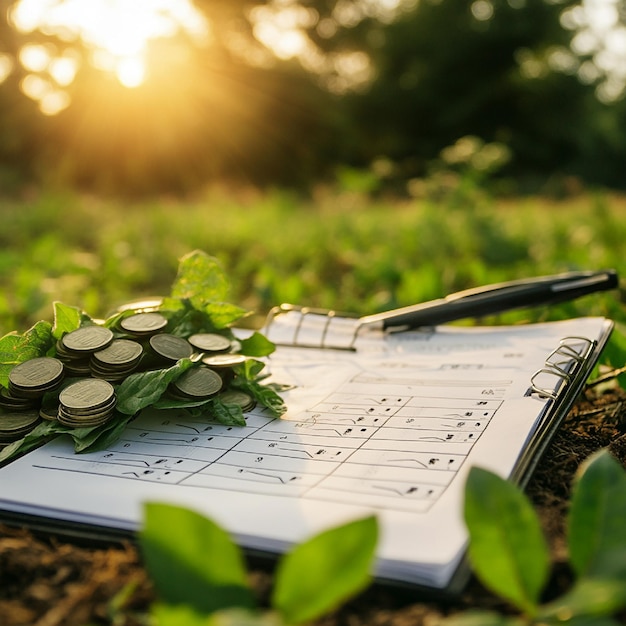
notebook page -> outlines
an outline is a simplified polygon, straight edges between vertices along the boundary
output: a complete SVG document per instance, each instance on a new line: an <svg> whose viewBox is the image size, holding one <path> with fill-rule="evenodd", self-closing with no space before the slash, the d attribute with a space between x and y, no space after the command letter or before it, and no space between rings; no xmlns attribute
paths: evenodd
<svg viewBox="0 0 626 626"><path fill-rule="evenodd" d="M104 451L76 456L69 442L60 439L0 469L0 508L134 530L141 524L142 504L147 501L167 501L189 506L219 522L248 547L280 551L320 530L373 512L378 515L382 529L377 572L382 577L444 587L463 554L467 540L461 514L464 482L470 467L476 464L508 477L527 440L541 420L551 401L528 394L530 378L562 338L573 335L596 338L602 334L605 321L593 318L547 324L483 329L447 327L432 331L361 337L357 352L281 347L267 362L273 381L291 387L282 394L289 409L282 419L271 419L259 408L248 413L245 427L226 427L188 416L184 411L147 411L129 425L120 441Z"/></svg>

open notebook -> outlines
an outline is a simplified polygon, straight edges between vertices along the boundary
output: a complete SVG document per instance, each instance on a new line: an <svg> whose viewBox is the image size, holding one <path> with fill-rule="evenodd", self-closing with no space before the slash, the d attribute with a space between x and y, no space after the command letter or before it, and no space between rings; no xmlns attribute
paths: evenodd
<svg viewBox="0 0 626 626"><path fill-rule="evenodd" d="M0 508L6 518L47 527L78 530L135 531L141 524L142 502L166 501L194 508L224 526L247 548L278 553L322 530L375 511L382 527L375 574L382 579L453 591L461 585L467 538L462 516L464 483L470 466L478 465L523 484L588 376L610 334L612 323L602 318L586 318L541 324L495 327L443 327L392 334L366 330L355 335L357 321L292 311L274 317L265 334L281 345L268 361L273 381L292 386L282 394L289 408L283 419L270 419L258 408L248 413L246 427L226 427L190 418L183 412L146 412L129 425L121 440L106 451L85 455L74 454L70 442L58 439L0 469ZM282 346L295 341L309 345L338 344L349 350Z"/></svg>

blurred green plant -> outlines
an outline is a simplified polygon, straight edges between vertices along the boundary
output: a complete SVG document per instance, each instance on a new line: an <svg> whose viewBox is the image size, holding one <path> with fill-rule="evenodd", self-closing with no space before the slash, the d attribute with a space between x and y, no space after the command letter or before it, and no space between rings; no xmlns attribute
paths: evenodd
<svg viewBox="0 0 626 626"><path fill-rule="evenodd" d="M190 250L202 249L219 259L231 278L233 301L259 315L243 321L260 327L265 312L284 301L364 315L439 297L458 290L491 282L578 269L622 268L621 243L626 240L625 199L600 195L585 195L559 203L540 198L498 199L485 194L458 202L447 196L435 201L427 197L397 199L340 193L334 188L319 188L312 199L302 198L277 190L261 194L241 191L238 196L214 190L194 199L156 199L149 201L127 201L57 194L35 196L31 199L2 201L3 230L0 234L0 334L49 318L52 301L70 302L98 317L107 317L119 304L143 297L166 294L175 276L176 261ZM616 292L591 296L562 306L513 312L488 322L538 321L580 315L604 315L624 322L623 304Z"/></svg>
<svg viewBox="0 0 626 626"><path fill-rule="evenodd" d="M378 533L376 517L366 517L325 531L296 546L279 561L275 574L269 609L260 609L248 583L243 555L226 531L211 520L193 511L169 504L147 503L144 509L144 524L139 536L140 545L148 573L154 583L159 599L150 612L155 626L279 626L308 622L329 612L366 587L370 579Z"/></svg>
<svg viewBox="0 0 626 626"><path fill-rule="evenodd" d="M600 450L590 457L580 469L575 480L567 523L569 562L575 577L572 587L562 596L543 604L541 600L550 572L550 557L537 515L528 499L515 485L482 468L472 467L467 481L465 496L465 519L469 533L469 557L473 570L484 586L508 602L521 613L513 616L487 611L469 611L447 619L444 626L507 626L568 624L572 626L612 626L618 623L611 617L626 607L626 535L623 530L623 521L626 516L626 471L606 450Z"/></svg>

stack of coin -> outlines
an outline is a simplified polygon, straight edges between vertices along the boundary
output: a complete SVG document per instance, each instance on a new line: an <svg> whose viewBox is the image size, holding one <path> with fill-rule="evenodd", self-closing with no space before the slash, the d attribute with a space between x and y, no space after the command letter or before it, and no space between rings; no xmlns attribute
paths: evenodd
<svg viewBox="0 0 626 626"><path fill-rule="evenodd" d="M202 353L220 353L229 352L232 348L232 343L230 339L222 335L214 333L198 333L190 336L188 340L191 345Z"/></svg>
<svg viewBox="0 0 626 626"><path fill-rule="evenodd" d="M9 381L8 394L5 394L5 398L33 400L42 398L45 393L57 389L63 380L65 369L63 364L59 359L48 357L38 357L23 362L15 366L9 373Z"/></svg>
<svg viewBox="0 0 626 626"><path fill-rule="evenodd" d="M158 333L151 336L149 340L149 344L151 351L151 355L156 366L168 367L180 359L192 357L193 352L193 348L187 340L181 337L166 333Z"/></svg>
<svg viewBox="0 0 626 626"><path fill-rule="evenodd" d="M17 397L11 394L11 392L7 389L2 387L0 390L0 408L12 411L26 411L30 409L38 408L41 401L39 397L28 398L24 397Z"/></svg>
<svg viewBox="0 0 626 626"><path fill-rule="evenodd" d="M87 378L71 384L64 388L59 395L58 421L70 427L89 427L98 426L108 421L112 416L117 400L114 388L110 383L101 379Z"/></svg>
<svg viewBox="0 0 626 626"><path fill-rule="evenodd" d="M77 376L85 376L90 375L90 359L92 354L107 347L113 340L114 336L111 330L103 326L89 325L65 334L57 343L56 348L57 357L64 363L69 374Z"/></svg>
<svg viewBox="0 0 626 626"><path fill-rule="evenodd" d="M243 412L251 411L256 405L256 401L253 396L243 391L236 389L228 389L218 394L218 399L227 405L232 405L239 406Z"/></svg>
<svg viewBox="0 0 626 626"><path fill-rule="evenodd" d="M92 354L89 362L91 375L96 378L100 378L112 382L120 382L126 378L131 373L136 370L144 351L140 343L129 339L114 339L107 347Z"/></svg>
<svg viewBox="0 0 626 626"><path fill-rule="evenodd" d="M52 396L47 396L43 401L39 409L39 416L43 419L49 421L56 421L58 418L59 404L58 397Z"/></svg>
<svg viewBox="0 0 626 626"><path fill-rule="evenodd" d="M125 331L138 338L146 338L164 329L167 325L167 320L164 316L157 312L144 312L134 314L124 318L120 322L120 327Z"/></svg>
<svg viewBox="0 0 626 626"><path fill-rule="evenodd" d="M224 383L225 387L234 379L234 367L242 364L246 361L246 357L238 353L218 353L206 355L202 359L202 363L217 372L221 377Z"/></svg>
<svg viewBox="0 0 626 626"><path fill-rule="evenodd" d="M170 395L177 399L186 401L193 400L202 400L211 398L220 392L223 386L222 378L214 371L204 366L200 366L187 370L170 385L168 390Z"/></svg>
<svg viewBox="0 0 626 626"><path fill-rule="evenodd" d="M4 447L7 444L20 439L34 428L40 420L39 410L22 411L0 410L0 447Z"/></svg>

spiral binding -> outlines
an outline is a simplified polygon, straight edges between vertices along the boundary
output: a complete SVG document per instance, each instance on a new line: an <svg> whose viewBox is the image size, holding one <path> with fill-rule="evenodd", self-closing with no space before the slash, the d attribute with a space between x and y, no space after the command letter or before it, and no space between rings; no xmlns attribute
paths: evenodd
<svg viewBox="0 0 626 626"><path fill-rule="evenodd" d="M535 372L531 378L531 392L545 398L556 400L561 386L571 383L580 367L590 355L594 349L597 342L585 337L573 336L561 340L558 347L552 351L547 358L543 367ZM546 386L539 382L539 378L547 378L554 382L554 377L558 378L553 386Z"/></svg>
<svg viewBox="0 0 626 626"><path fill-rule="evenodd" d="M270 329L275 318L279 315L289 314L299 316L293 327L291 336L281 341L271 340L276 343L293 347L308 348L348 350L352 351L356 350L355 343L361 327L358 317L326 309L314 308L288 304L282 304L271 309L265 323L265 333L269 336ZM313 342L300 338L306 321L316 317L320 318L321 326L315 328L319 339ZM327 339L333 327L333 322L340 323L346 323L348 332L345 338L345 342L340 345ZM306 328L310 331L311 327Z"/></svg>
<svg viewBox="0 0 626 626"><path fill-rule="evenodd" d="M278 315L289 314L297 316L288 337L277 340L270 337L276 344L302 348L334 349L356 351L355 344L362 327L358 317L337 313L336 311L288 304L282 304L272 309L266 319L265 330L268 334L274 320ZM570 336L562 339L557 347L548 356L543 366L531 376L529 393L547 399L556 400L563 386L571 383L575 378L579 369L591 354L598 343L583 336ZM327 341L333 321L348 323L348 332L343 336L344 344ZM315 316L321 322L315 327L318 338L314 343L300 337L306 322Z"/></svg>

